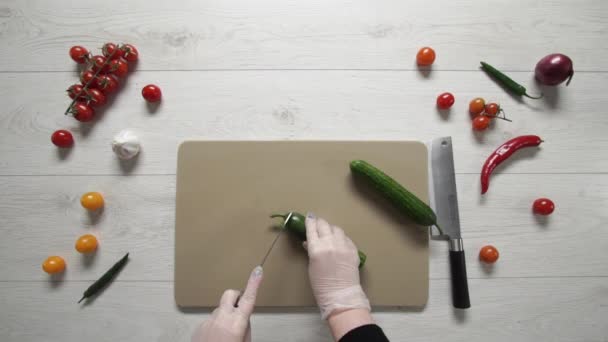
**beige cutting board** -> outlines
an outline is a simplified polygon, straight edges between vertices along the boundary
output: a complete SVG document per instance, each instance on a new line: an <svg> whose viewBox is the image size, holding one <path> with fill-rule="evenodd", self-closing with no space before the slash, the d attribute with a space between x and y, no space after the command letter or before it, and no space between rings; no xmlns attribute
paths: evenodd
<svg viewBox="0 0 608 342"><path fill-rule="evenodd" d="M179 306L216 307L223 291L228 288L239 289L243 287L250 272L261 260L277 233L276 226L281 220L267 217L272 213L283 213L293 210L304 213L311 211L335 225L342 227L368 259L361 271L362 284L374 306L424 306L428 296L428 230L413 223L399 213L366 184L354 180L349 169L349 162L354 159L363 159L379 167L428 204L427 153L425 145L417 142L403 142L205 141L187 141L179 147L177 179L175 247L175 299ZM308 278L306 252L293 236L283 233L264 266L264 280L257 298L258 307L315 306Z"/></svg>

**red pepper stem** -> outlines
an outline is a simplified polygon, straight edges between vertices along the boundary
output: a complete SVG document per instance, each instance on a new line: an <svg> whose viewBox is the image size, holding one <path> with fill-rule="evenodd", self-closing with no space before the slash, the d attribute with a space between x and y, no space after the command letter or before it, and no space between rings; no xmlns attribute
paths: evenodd
<svg viewBox="0 0 608 342"><path fill-rule="evenodd" d="M529 94L525 93L523 95L529 98L534 99L540 99L545 95L541 93L540 96L536 97L530 96Z"/></svg>

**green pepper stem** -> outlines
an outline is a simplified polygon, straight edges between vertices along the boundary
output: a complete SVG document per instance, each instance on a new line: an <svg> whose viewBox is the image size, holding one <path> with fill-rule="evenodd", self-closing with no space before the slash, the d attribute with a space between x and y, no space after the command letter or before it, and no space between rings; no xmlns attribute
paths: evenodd
<svg viewBox="0 0 608 342"><path fill-rule="evenodd" d="M85 296L83 296L77 303L79 304L80 303L87 297Z"/></svg>
<svg viewBox="0 0 608 342"><path fill-rule="evenodd" d="M285 219L286 219L286 215L282 214L273 214L269 216L271 217L269 218L275 218L279 217Z"/></svg>
<svg viewBox="0 0 608 342"><path fill-rule="evenodd" d="M526 93L523 94L523 95L529 98L534 99L540 99L545 95L542 93L539 95L541 96L535 97L531 96Z"/></svg>
<svg viewBox="0 0 608 342"><path fill-rule="evenodd" d="M442 234L443 236L443 232L441 228L438 224L435 223L435 225L439 231L441 236Z"/></svg>

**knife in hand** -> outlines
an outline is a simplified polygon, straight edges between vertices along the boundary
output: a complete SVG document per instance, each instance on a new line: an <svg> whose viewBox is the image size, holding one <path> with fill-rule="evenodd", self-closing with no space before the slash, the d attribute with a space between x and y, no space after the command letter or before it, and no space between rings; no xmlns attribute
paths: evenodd
<svg viewBox="0 0 608 342"><path fill-rule="evenodd" d="M470 307L470 302L467 277L465 256L461 234L454 168L453 151L451 137L444 137L433 140L431 144L431 164L433 184L433 193L438 225L442 228L443 234L447 236L449 240L449 253L451 276L453 304L455 308L465 309Z"/></svg>

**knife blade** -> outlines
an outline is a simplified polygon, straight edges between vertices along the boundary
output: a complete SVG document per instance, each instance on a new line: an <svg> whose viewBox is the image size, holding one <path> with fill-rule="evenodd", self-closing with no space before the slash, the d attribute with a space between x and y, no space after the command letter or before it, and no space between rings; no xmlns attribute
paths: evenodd
<svg viewBox="0 0 608 342"><path fill-rule="evenodd" d="M457 194L454 168L453 151L451 137L445 137L432 140L431 147L431 154L433 186L433 195L438 226L442 227L444 235L448 236L449 244L449 251L453 305L457 308L465 309L470 307L470 302L467 277L466 272L466 262L461 234Z"/></svg>

